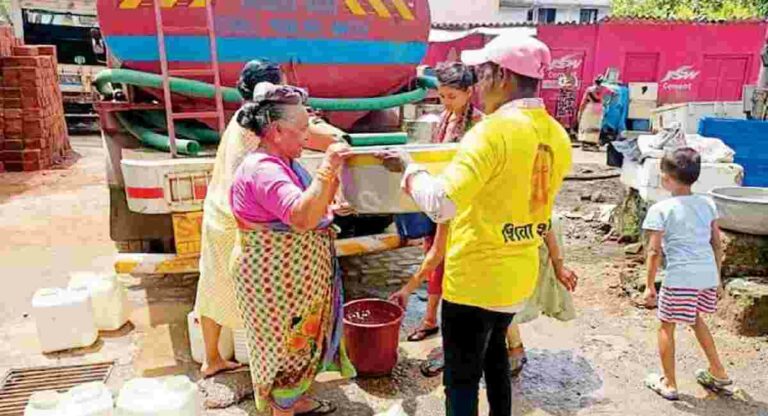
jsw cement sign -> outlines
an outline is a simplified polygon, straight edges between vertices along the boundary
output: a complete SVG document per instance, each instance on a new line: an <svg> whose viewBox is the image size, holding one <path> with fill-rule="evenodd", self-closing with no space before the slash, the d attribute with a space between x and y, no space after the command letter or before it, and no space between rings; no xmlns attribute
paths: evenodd
<svg viewBox="0 0 768 416"><path fill-rule="evenodd" d="M691 91L693 82L697 79L701 72L697 70L691 65L685 65L676 69L668 71L665 76L661 79L660 83L663 90L670 91Z"/></svg>

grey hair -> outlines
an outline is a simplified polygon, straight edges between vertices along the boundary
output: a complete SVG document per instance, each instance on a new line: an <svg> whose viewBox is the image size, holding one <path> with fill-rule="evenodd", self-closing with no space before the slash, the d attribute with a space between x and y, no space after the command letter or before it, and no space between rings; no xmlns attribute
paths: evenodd
<svg viewBox="0 0 768 416"><path fill-rule="evenodd" d="M299 105L268 103L264 104L250 103L246 103L239 111L237 115L237 121L240 126L254 132L259 136L263 136L266 132L271 124L279 120L292 121L296 119L298 111L303 108Z"/></svg>
<svg viewBox="0 0 768 416"><path fill-rule="evenodd" d="M306 100L306 91L290 86L280 86L264 82L257 85L254 90L253 100L244 104L239 111L236 119L239 125L254 132L259 136L263 136L271 124L280 120L294 120L297 114L297 110L303 110L303 105Z"/></svg>

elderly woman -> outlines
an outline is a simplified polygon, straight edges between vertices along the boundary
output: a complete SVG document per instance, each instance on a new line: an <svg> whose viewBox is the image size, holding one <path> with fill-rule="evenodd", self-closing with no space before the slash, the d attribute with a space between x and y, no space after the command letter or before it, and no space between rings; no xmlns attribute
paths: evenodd
<svg viewBox="0 0 768 416"><path fill-rule="evenodd" d="M325 370L341 371L342 376L353 376L355 372L345 353L342 341L341 283L333 252L334 232L329 228L332 218L329 208L339 187L338 174L344 160L350 153L350 147L341 143L330 145L314 179L296 161L308 136L308 115L303 105L307 94L299 88L262 83L257 86L252 102L244 105L237 116L238 123L261 138L259 149L248 156L237 170L231 192L231 205L238 224L240 241L235 267L237 303L245 325L250 356L250 367L257 407L260 411L270 405L274 415L312 414L317 415L332 413L336 409L332 404L305 397L318 372Z"/></svg>
<svg viewBox="0 0 768 416"><path fill-rule="evenodd" d="M237 363L224 360L217 349L222 326L239 329L242 325L234 299L235 295L232 276L229 270L230 256L234 249L237 230L237 225L229 205L229 195L235 171L247 154L256 150L259 145L259 139L254 133L243 128L237 123L235 117L230 122L225 131L219 144L211 180L204 205L200 267L200 277L195 308L200 319L206 355L201 371L206 378L217 373L239 367ZM252 99L254 87L261 82L281 83L283 76L278 65L266 61L254 60L247 63L242 70L237 86L239 92L246 101Z"/></svg>

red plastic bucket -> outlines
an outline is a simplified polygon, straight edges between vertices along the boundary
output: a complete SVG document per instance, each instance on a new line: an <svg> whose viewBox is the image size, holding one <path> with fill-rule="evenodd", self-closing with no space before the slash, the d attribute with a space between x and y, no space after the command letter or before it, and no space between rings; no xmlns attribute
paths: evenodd
<svg viewBox="0 0 768 416"><path fill-rule="evenodd" d="M376 377L390 374L397 363L398 355L399 332L404 315L403 309L393 303L379 299L364 299L349 302L344 307L344 332L346 347L349 357L356 369L359 376Z"/></svg>

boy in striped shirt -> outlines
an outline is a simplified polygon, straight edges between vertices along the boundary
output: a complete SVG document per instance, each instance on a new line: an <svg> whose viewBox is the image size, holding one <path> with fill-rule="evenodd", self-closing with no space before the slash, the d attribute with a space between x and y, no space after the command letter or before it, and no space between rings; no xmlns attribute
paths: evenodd
<svg viewBox="0 0 768 416"><path fill-rule="evenodd" d="M677 324L692 325L697 339L709 362L709 369L696 371L696 380L706 388L718 390L732 383L720 361L714 340L701 314L715 312L718 297L722 288L720 274L722 251L719 230L717 224L717 210L710 198L692 194L691 187L698 180L701 169L700 156L694 149L683 148L666 155L661 161L662 185L673 197L657 203L650 208L642 227L649 235L647 287L644 294L645 303L651 307L658 302L658 317L661 322L658 339L663 375L650 374L645 385L668 400L677 400L678 396L675 369L675 349L674 332ZM661 260L662 248L666 260L665 277L660 293L656 295L655 280Z"/></svg>

